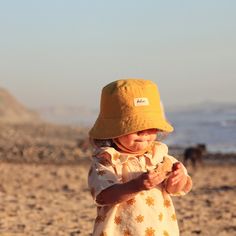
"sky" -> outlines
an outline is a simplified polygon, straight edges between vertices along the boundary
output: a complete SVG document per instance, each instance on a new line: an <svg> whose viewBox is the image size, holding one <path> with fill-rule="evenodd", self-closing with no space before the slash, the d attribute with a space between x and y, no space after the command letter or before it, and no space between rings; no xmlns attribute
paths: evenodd
<svg viewBox="0 0 236 236"><path fill-rule="evenodd" d="M10 91L17 99L30 108L53 106L75 106L93 109L99 106L100 95L102 87L112 81L125 78L143 78L157 82L163 103L169 107L178 107L208 102L223 102L236 103L236 0L200 0L196 1L182 0L171 0L167 1L153 0L144 1L140 0L49 0L34 1L30 0L0 0L0 86Z"/></svg>

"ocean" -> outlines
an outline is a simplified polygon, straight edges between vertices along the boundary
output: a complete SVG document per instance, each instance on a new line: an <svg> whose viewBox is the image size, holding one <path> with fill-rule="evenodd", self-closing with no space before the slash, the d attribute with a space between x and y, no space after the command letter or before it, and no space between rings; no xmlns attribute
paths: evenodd
<svg viewBox="0 0 236 236"><path fill-rule="evenodd" d="M207 105L197 107L190 109L172 111L168 113L168 119L175 128L174 132L166 138L165 143L176 146L186 147L195 145L199 143L203 143L207 145L208 151L225 153L236 152L236 105L225 105L205 104Z"/></svg>

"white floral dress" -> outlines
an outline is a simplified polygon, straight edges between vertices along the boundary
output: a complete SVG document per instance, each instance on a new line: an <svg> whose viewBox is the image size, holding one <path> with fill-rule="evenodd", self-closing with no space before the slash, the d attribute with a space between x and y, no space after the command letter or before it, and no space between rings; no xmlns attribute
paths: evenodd
<svg viewBox="0 0 236 236"><path fill-rule="evenodd" d="M179 231L175 211L170 195L165 190L164 185L161 185L155 188L137 193L134 198L124 202L112 205L99 205L97 202L97 216L94 225L93 236L179 236ZM97 154L93 157L91 166L88 177L88 183L93 198L96 203L96 196L103 190L115 184L118 184L126 182L138 176L142 173L155 168L157 164L161 162L164 156L168 156L173 162L173 163L178 161L176 159L168 154L168 149L166 145L159 142L155 142L151 151L146 153L139 157L132 155L125 155L110 147L106 148L101 148ZM184 191L176 195L181 195L185 194Z"/></svg>

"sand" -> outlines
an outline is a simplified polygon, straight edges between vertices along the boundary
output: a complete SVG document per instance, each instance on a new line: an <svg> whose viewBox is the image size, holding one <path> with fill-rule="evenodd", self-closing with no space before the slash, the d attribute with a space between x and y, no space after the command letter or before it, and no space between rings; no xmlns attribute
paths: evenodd
<svg viewBox="0 0 236 236"><path fill-rule="evenodd" d="M88 235L91 231L92 223L95 213L95 209L87 189L86 180L87 173L86 169L80 166L68 165L58 166L60 165L43 165L25 164L1 163L0 166L0 226L0 235L25 235L29 236L38 235L53 236L68 235L72 236L79 235Z"/></svg>
<svg viewBox="0 0 236 236"><path fill-rule="evenodd" d="M83 128L59 126L48 124L34 125L30 124L20 125L0 125L0 236L87 236L91 235L96 209L88 190L87 183L87 175L91 153L86 136L87 131ZM181 236L207 235L232 236L236 235L236 154L216 154L208 153L206 158L204 167L200 167L196 170L189 169L193 179L193 189L186 197L173 197L176 208L180 228ZM184 150L174 148L175 154L180 157ZM223 159L229 164L221 165Z"/></svg>
<svg viewBox="0 0 236 236"><path fill-rule="evenodd" d="M41 165L37 164L23 164L9 163L1 162L0 167L0 235L35 236L61 236L74 236L78 235L85 236L91 235L92 228L96 210L88 191L86 179L88 166L83 164L63 165L45 164ZM181 236L196 235L209 235L232 236L236 234L236 165L207 165L194 172L193 176L194 186L192 191L184 197L175 197L174 200L181 232Z"/></svg>

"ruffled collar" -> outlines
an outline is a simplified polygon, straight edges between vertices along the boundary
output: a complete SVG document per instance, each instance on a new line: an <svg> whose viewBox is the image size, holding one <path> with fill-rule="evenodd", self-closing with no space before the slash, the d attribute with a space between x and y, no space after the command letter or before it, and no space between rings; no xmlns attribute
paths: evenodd
<svg viewBox="0 0 236 236"><path fill-rule="evenodd" d="M140 155L136 154L121 153L114 148L112 147L104 147L100 149L96 155L96 157L100 158L104 158L109 161L113 165L122 164L128 161L129 159L134 158L138 158L142 156L143 156L149 160L151 164L155 165L161 162L162 161L164 156L168 154L168 148L165 143L157 142L155 141L145 153Z"/></svg>

